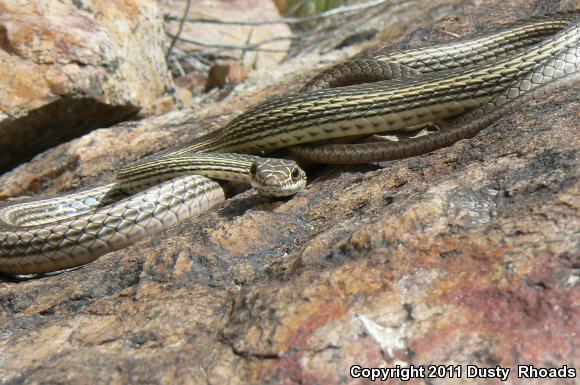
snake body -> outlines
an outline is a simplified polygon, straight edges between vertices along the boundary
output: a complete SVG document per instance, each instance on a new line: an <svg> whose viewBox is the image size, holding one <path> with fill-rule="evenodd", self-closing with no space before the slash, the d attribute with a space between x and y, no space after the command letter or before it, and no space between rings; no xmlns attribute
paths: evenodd
<svg viewBox="0 0 580 385"><path fill-rule="evenodd" d="M71 218L51 221L45 219L37 224L20 221L16 214L28 208L36 208L45 202L35 201L7 206L0 215L1 263L1 270L8 273L17 274L39 273L59 270L87 263L108 252L120 249L129 245L149 234L161 231L192 216L205 212L225 199L223 191L218 183L196 174L173 179L134 195L128 196L118 189L117 184L110 184L83 193L84 199L77 195L49 198L47 203L52 207L54 199L63 202L61 206L66 212L60 215L72 214ZM116 196L111 205L95 207L93 202L98 202L102 195Z"/></svg>
<svg viewBox="0 0 580 385"><path fill-rule="evenodd" d="M213 157L223 153L261 154L288 147L301 157L325 163L360 163L411 156L448 145L460 139L475 135L481 128L530 99L548 92L550 88L577 78L580 63L578 11L535 18L482 36L431 48L418 49L360 59L330 69L312 80L302 92L270 101L246 111L223 128L202 138L168 149L119 170L117 184L85 193L99 202L82 215L57 214L57 200L10 205L0 209L0 271L12 273L32 273L50 271L85 263L108 251L122 247L134 240L128 229L141 236L166 225L164 215L171 216L174 223L186 215L202 212L223 199L217 184L199 176L182 176L218 163ZM440 123L444 129L434 134L402 141L341 146L316 142L335 138L405 131L432 122ZM256 172L254 163L239 160L241 155L231 155L227 172L218 167L228 178L248 180ZM191 185L193 204L175 214L173 200L184 201L185 184ZM286 179L304 181L301 171L292 164L285 166ZM118 190L127 195L133 186L161 182L161 184L125 197L117 197ZM276 185L279 174L268 170L268 180ZM63 200L74 203L81 194L71 194ZM153 204L150 212L141 207L144 202ZM147 225L152 221L157 223L151 231ZM35 204L40 206L40 212L31 209ZM211 172L201 173L210 176L219 176ZM176 175L180 178L162 181ZM184 192L175 195L173 189Z"/></svg>
<svg viewBox="0 0 580 385"><path fill-rule="evenodd" d="M307 145L291 147L292 154L299 158L313 162L329 164L357 164L384 161L419 155L450 145L460 140L472 137L480 131L502 117L523 107L528 102L541 97L580 79L580 45L574 44L566 47L559 53L536 67L514 82L483 104L462 114L437 120L438 124L445 129L435 133L420 137L387 143L337 144Z"/></svg>
<svg viewBox="0 0 580 385"><path fill-rule="evenodd" d="M578 17L578 12L563 12L534 17L527 20L518 21L505 28L499 28L465 39L432 46L410 49L403 51L390 52L380 49L376 52L363 54L360 58L336 65L320 73L313 78L303 87L301 91L310 91L354 84L367 83L391 79L404 79L413 78L419 75L428 73L471 68L478 65L483 65L509 57L521 52L533 45L541 42L547 37L555 34L575 23Z"/></svg>

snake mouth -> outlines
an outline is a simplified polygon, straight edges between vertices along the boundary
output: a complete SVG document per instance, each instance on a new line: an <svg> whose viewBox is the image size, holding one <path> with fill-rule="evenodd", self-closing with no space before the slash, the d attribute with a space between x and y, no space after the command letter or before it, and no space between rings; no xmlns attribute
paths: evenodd
<svg viewBox="0 0 580 385"><path fill-rule="evenodd" d="M288 197L294 195L305 188L307 180L304 171L295 179L291 179L268 184L262 181L258 182L252 179L252 187L261 195L270 198L277 198Z"/></svg>

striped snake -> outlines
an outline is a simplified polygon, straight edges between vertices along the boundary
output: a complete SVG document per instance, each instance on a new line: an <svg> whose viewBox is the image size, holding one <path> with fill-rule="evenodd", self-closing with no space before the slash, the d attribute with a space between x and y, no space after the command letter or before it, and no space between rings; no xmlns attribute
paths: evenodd
<svg viewBox="0 0 580 385"><path fill-rule="evenodd" d="M343 164L372 162L418 155L472 136L489 124L533 99L578 79L580 71L580 33L579 12L567 12L534 18L464 40L436 46L386 54L381 52L332 67L314 78L299 93L275 99L244 112L221 129L193 141L160 152L119 169L116 183L58 197L11 202L0 208L0 271L15 274L48 272L84 264L107 252L124 247L147 235L209 209L225 199L218 184L205 177L250 182L265 195L291 195L305 186L305 174L293 161L266 159L244 154L263 154L287 148L297 157L317 162ZM330 139L345 137L358 138L381 133L404 133L434 123L439 129L434 133L392 141L371 137L361 144L327 144Z"/></svg>

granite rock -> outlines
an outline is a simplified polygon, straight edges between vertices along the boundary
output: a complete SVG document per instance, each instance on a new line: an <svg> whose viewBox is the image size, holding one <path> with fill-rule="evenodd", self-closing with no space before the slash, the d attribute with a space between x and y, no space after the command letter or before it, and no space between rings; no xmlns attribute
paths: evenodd
<svg viewBox="0 0 580 385"><path fill-rule="evenodd" d="M164 48L165 38L160 10L156 3L150 0L128 1L74 1L66 2L55 0L33 2L19 1L0 1L0 83L0 167L0 171L4 171L44 150L100 127L107 127L137 114L148 115L167 111L175 107L175 87L166 65Z"/></svg>

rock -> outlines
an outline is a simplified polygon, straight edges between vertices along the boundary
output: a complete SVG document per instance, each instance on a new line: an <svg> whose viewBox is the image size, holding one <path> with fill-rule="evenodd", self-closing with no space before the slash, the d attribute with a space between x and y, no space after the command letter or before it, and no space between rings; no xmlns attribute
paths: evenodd
<svg viewBox="0 0 580 385"><path fill-rule="evenodd" d="M487 384L491 379L467 379L467 365L513 367L506 384L574 384L576 379L518 379L515 370L520 363L544 367L580 367L577 355L579 307L577 234L580 226L579 99L579 84L534 103L491 126L473 138L424 156L372 165L310 169L308 189L291 199L271 202L244 191L217 209L123 250L109 254L86 266L37 279L19 280L5 278L0 284L0 383L108 383L351 384L364 382L349 376L351 366L394 367L398 364L430 365L461 365L462 378L413 380L406 383ZM295 59L279 67L259 83L253 75L223 101L192 111L179 112L99 130L50 151L0 178L0 190L5 195L39 192L50 194L112 180L114 168L155 150L193 137L268 97L296 91L315 68L327 65L332 55ZM458 15L459 31L473 31L476 24L487 26L529 15L532 2L469 4L443 1L381 17L406 21L407 32L397 45L424 35L432 43L438 33L414 32L413 16L422 23L434 16L429 31L454 31L452 15Z"/></svg>
<svg viewBox="0 0 580 385"><path fill-rule="evenodd" d="M148 0L143 1L107 2L96 1L66 2L51 0L42 2L0 1L0 82L3 86L0 91L0 171L4 171L46 149L100 127L106 127L140 113L144 115L166 111L174 106L174 85L166 66L163 47L165 42L160 12L155 2Z"/></svg>

